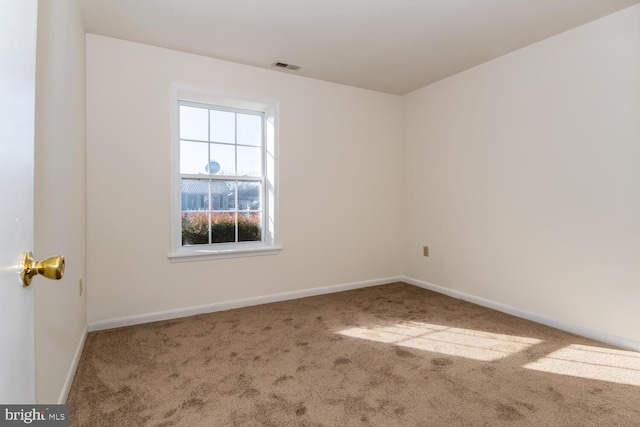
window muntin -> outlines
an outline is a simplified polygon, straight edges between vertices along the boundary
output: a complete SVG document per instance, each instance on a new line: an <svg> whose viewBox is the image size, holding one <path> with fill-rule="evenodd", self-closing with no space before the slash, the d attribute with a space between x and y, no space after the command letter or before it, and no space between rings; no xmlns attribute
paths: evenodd
<svg viewBox="0 0 640 427"><path fill-rule="evenodd" d="M220 248L231 245L240 245L252 242L266 242L265 212L267 201L265 194L265 148L265 114L261 111L254 111L203 104L180 100L178 114L180 197L181 247L197 247L203 245Z"/></svg>

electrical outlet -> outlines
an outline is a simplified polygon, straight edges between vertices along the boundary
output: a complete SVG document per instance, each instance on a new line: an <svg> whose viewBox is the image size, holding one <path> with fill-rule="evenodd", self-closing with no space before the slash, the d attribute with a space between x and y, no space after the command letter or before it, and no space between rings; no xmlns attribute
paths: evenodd
<svg viewBox="0 0 640 427"><path fill-rule="evenodd" d="M428 257L429 255L429 247L427 246L423 246L423 256Z"/></svg>
<svg viewBox="0 0 640 427"><path fill-rule="evenodd" d="M79 281L79 293L81 297L83 293L83 282L82 277Z"/></svg>

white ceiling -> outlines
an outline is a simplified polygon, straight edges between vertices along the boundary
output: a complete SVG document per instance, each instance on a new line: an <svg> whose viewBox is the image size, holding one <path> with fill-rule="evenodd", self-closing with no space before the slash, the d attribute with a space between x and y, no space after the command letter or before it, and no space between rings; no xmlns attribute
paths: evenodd
<svg viewBox="0 0 640 427"><path fill-rule="evenodd" d="M284 72L395 94L403 94L525 46L640 2L640 0L81 0L87 32L203 55L265 68L277 61L303 66L301 70Z"/></svg>

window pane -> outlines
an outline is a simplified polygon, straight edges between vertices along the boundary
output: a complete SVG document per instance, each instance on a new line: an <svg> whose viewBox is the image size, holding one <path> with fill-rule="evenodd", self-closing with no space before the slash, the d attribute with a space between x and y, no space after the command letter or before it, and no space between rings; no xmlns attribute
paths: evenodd
<svg viewBox="0 0 640 427"><path fill-rule="evenodd" d="M262 241L261 230L261 213L257 212L245 213L238 213L238 241Z"/></svg>
<svg viewBox="0 0 640 427"><path fill-rule="evenodd" d="M262 150L258 147L246 147L238 146L238 171L237 175L242 176L262 176L262 155L261 157Z"/></svg>
<svg viewBox="0 0 640 427"><path fill-rule="evenodd" d="M257 146L261 146L262 136L262 117L257 115L237 114L237 120L238 144L243 144Z"/></svg>
<svg viewBox="0 0 640 427"><path fill-rule="evenodd" d="M211 209L219 211L224 210L235 210L235 199L236 185L234 181L227 181L211 180Z"/></svg>
<svg viewBox="0 0 640 427"><path fill-rule="evenodd" d="M221 111L211 110L210 113L211 122L210 126L211 138L211 142L216 142L235 143L235 113Z"/></svg>
<svg viewBox="0 0 640 427"><path fill-rule="evenodd" d="M181 191L181 217L182 245L198 245L233 244L239 242L260 242L272 235L266 221L272 224L265 210L266 183L265 125L264 115L258 111L240 110L212 105L188 104L179 105L179 167Z"/></svg>
<svg viewBox="0 0 640 427"><path fill-rule="evenodd" d="M235 236L236 218L236 213L227 213L213 212L211 215L211 221L212 243L220 243L235 242L236 240Z"/></svg>
<svg viewBox="0 0 640 427"><path fill-rule="evenodd" d="M193 139L197 140L208 141L208 110L206 109L184 106L180 106L179 116L180 114L180 139Z"/></svg>
<svg viewBox="0 0 640 427"><path fill-rule="evenodd" d="M206 212L184 212L182 215L182 245L190 245L209 244L209 214Z"/></svg>
<svg viewBox="0 0 640 427"><path fill-rule="evenodd" d="M238 184L238 210L248 210L257 211L262 209L261 202L261 183L257 182L243 182L241 180Z"/></svg>
<svg viewBox="0 0 640 427"><path fill-rule="evenodd" d="M206 168L208 160L208 143L180 141L180 174L193 174L208 173Z"/></svg>
<svg viewBox="0 0 640 427"><path fill-rule="evenodd" d="M181 211L209 211L209 182L205 180L195 180L183 179L181 182Z"/></svg>
<svg viewBox="0 0 640 427"><path fill-rule="evenodd" d="M211 161L214 161L220 165L220 169L218 175L236 175L235 154L235 146L233 145L217 144L213 143L210 144L211 148Z"/></svg>

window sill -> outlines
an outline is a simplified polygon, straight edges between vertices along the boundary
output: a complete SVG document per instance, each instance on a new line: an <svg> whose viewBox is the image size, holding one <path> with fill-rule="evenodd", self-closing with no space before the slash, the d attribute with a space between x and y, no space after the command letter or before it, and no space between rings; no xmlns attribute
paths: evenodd
<svg viewBox="0 0 640 427"><path fill-rule="evenodd" d="M179 250L168 255L169 260L173 263L199 261L222 259L272 255L278 255L283 248L279 246L251 246L246 248L212 249L197 248L191 247L177 249Z"/></svg>

